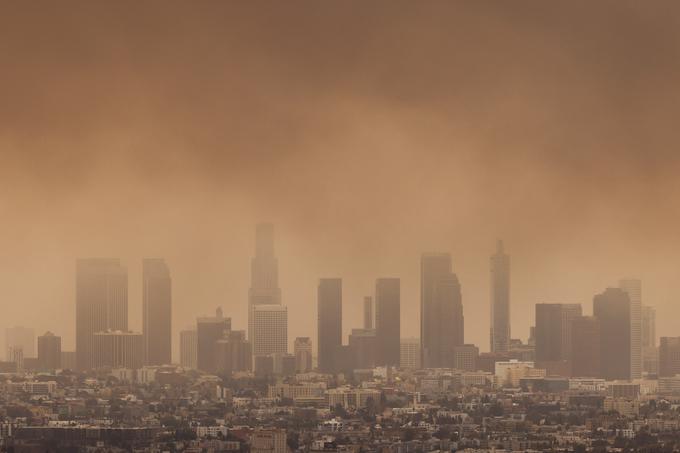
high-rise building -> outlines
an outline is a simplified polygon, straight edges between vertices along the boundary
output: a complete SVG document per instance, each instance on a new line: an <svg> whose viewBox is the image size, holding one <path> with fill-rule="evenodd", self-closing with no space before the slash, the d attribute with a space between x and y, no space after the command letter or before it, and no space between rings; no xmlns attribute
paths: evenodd
<svg viewBox="0 0 680 453"><path fill-rule="evenodd" d="M364 329L374 329L374 320L373 311L374 313L373 304L373 297L369 296L364 297L363 310L363 321Z"/></svg>
<svg viewBox="0 0 680 453"><path fill-rule="evenodd" d="M568 361L571 356L572 322L574 318L582 315L582 309L580 304L536 304L536 313L535 318L536 322L535 331L535 362L551 362Z"/></svg>
<svg viewBox="0 0 680 453"><path fill-rule="evenodd" d="M631 347L630 345L631 358L630 362L631 366L631 379L638 379L642 377L643 365L642 332L642 294L641 281L638 279L621 279L619 287L628 294L630 301L630 316L631 324L630 333Z"/></svg>
<svg viewBox="0 0 680 453"><path fill-rule="evenodd" d="M660 337L659 356L659 377L672 377L676 375L680 375L680 337Z"/></svg>
<svg viewBox="0 0 680 453"><path fill-rule="evenodd" d="M491 291L491 305L490 344L491 352L498 353L503 353L508 351L511 337L510 314L510 256L504 252L503 242L499 240L497 243L497 249L495 254L491 256L490 263Z"/></svg>
<svg viewBox="0 0 680 453"><path fill-rule="evenodd" d="M55 335L51 332L47 331L44 335L38 337L38 364L40 369L45 370L55 370L61 368L61 337Z"/></svg>
<svg viewBox="0 0 680 453"><path fill-rule="evenodd" d="M600 328L601 377L610 380L631 378L631 343L630 339L631 333L631 303L628 293L619 288L607 288L605 292L594 297L593 311L599 322Z"/></svg>
<svg viewBox="0 0 680 453"><path fill-rule="evenodd" d="M215 317L199 317L197 320L197 368L202 371L213 373L217 371L215 362L217 341L223 338L225 334L229 333L231 329L231 318L224 318L221 308L217 308Z"/></svg>
<svg viewBox="0 0 680 453"><path fill-rule="evenodd" d="M257 356L262 355L267 355L279 353L287 353L288 349L287 324L287 307L279 304L259 304L253 306L252 314L253 326L253 336L251 340L253 351L253 355Z"/></svg>
<svg viewBox="0 0 680 453"><path fill-rule="evenodd" d="M464 324L461 288L457 276L451 272L451 258L449 254L424 254L421 259L421 333L422 365L429 368L438 367L450 367L453 363L453 347L464 344Z"/></svg>
<svg viewBox="0 0 680 453"><path fill-rule="evenodd" d="M324 278L319 280L318 293L318 368L321 372L328 373L332 373L336 372L335 361L335 353L342 344L342 280L339 278Z"/></svg>
<svg viewBox="0 0 680 453"><path fill-rule="evenodd" d="M14 346L9 349L8 355L8 362L14 363L15 365L16 372L20 373L24 371L24 357L23 348L20 346Z"/></svg>
<svg viewBox="0 0 680 453"><path fill-rule="evenodd" d="M399 367L403 369L421 369L421 347L419 338L405 338L400 340L400 363Z"/></svg>
<svg viewBox="0 0 680 453"><path fill-rule="evenodd" d="M243 372L252 370L252 354L250 341L246 340L246 336L245 331L231 331L223 338L217 341L216 348L216 367L218 372L229 376L232 372Z"/></svg>
<svg viewBox="0 0 680 453"><path fill-rule="evenodd" d="M108 331L96 332L93 336L93 359L92 368L102 368L104 367L138 369L143 366L144 352L143 334L136 332L106 330Z"/></svg>
<svg viewBox="0 0 680 453"><path fill-rule="evenodd" d="M656 309L651 306L642 306L642 339L643 371L650 374L658 374L658 350L656 342Z"/></svg>
<svg viewBox="0 0 680 453"><path fill-rule="evenodd" d="M453 368L466 371L477 371L477 359L479 355L479 351L478 347L472 344L466 344L462 345L454 346L454 351Z"/></svg>
<svg viewBox="0 0 680 453"><path fill-rule="evenodd" d="M61 368L65 370L75 370L77 367L77 356L75 351L62 351L60 360L61 364Z"/></svg>
<svg viewBox="0 0 680 453"><path fill-rule="evenodd" d="M575 377L590 377L595 378L601 376L601 355L600 351L601 347L600 326L598 318L591 316L580 316L573 319L571 325L571 356L570 360L571 370L571 375Z"/></svg>
<svg viewBox="0 0 680 453"><path fill-rule="evenodd" d="M375 305L375 313L376 365L381 365L398 366L400 359L400 278L380 278L376 280Z"/></svg>
<svg viewBox="0 0 680 453"><path fill-rule="evenodd" d="M180 332L180 363L182 367L190 369L197 369L197 332L194 328L189 330L184 330Z"/></svg>
<svg viewBox="0 0 680 453"><path fill-rule="evenodd" d="M94 333L112 330L128 331L128 277L127 268L121 265L119 259L81 259L77 261L76 280L76 341L77 367L82 370L92 369L96 363L94 355Z"/></svg>
<svg viewBox="0 0 680 453"><path fill-rule="evenodd" d="M256 226L255 256L251 261L251 287L249 291L249 312L248 339L253 342L254 335L253 328L254 330L253 310L256 305L281 305L281 291L278 284L278 261L275 255L274 244L274 225L270 223L261 223Z"/></svg>
<svg viewBox="0 0 680 453"><path fill-rule="evenodd" d="M360 369L372 369L377 365L378 345L377 337L375 329L352 329L349 339L349 347L352 355L349 367L351 370Z"/></svg>
<svg viewBox="0 0 680 453"><path fill-rule="evenodd" d="M171 364L172 324L171 283L170 273L167 265L163 259L143 259L143 314L142 318L145 350L145 363L149 365Z"/></svg>
<svg viewBox="0 0 680 453"><path fill-rule="evenodd" d="M6 349L6 357L9 362L11 358L10 350L21 349L24 357L36 357L35 352L35 334L34 329L20 326L6 328L6 343L5 341Z"/></svg>
<svg viewBox="0 0 680 453"><path fill-rule="evenodd" d="M313 366L312 361L312 340L308 337L296 337L294 344L294 352L296 363L296 371L300 373L304 373L312 370Z"/></svg>

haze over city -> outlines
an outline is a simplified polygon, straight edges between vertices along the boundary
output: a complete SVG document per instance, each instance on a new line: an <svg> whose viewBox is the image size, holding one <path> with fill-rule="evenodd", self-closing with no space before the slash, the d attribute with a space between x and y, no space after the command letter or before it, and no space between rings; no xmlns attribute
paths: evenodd
<svg viewBox="0 0 680 453"><path fill-rule="evenodd" d="M4 301L1 327L24 325L61 334L66 350L75 345L75 263L78 258L115 257L129 266L130 327L141 330L141 259L164 257L171 271L173 286L173 336L220 305L237 329L246 329L255 224L274 223L282 299L289 311L289 342L298 335L315 337L318 278L343 278L343 335L361 324L363 296L372 294L376 277L401 278L401 336L419 336L420 260L422 252L448 252L461 285L466 326L465 341L489 350L489 258L501 238L512 259L511 296L512 337L527 339L537 302L581 303L590 314L593 296L627 276L643 280L644 303L657 308L657 335L676 335L680 269L677 138L680 12L677 2L658 2L654 10L636 2L427 2L323 2L257 2L225 3L83 2L66 9L62 3L4 3L0 9L0 214L0 300Z"/></svg>

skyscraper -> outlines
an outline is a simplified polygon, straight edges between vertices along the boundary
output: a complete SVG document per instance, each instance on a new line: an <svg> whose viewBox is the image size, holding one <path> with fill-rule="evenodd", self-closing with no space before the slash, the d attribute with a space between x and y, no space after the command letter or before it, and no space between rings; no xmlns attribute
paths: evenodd
<svg viewBox="0 0 680 453"><path fill-rule="evenodd" d="M149 365L171 364L172 325L171 282L170 273L167 265L163 259L143 259L143 314L142 318L143 326L145 357L145 363Z"/></svg>
<svg viewBox="0 0 680 453"><path fill-rule="evenodd" d="M275 256L274 245L274 226L270 223L261 223L256 226L256 236L255 245L256 251L255 256L251 261L251 287L249 291L249 312L248 339L252 341L254 336L253 311L253 307L257 305L281 305L281 291L278 285L278 261Z"/></svg>
<svg viewBox="0 0 680 453"><path fill-rule="evenodd" d="M55 370L61 368L61 337L55 335L51 332L47 331L44 335L38 337L38 363L41 370Z"/></svg>
<svg viewBox="0 0 680 453"><path fill-rule="evenodd" d="M184 330L180 332L180 363L182 367L192 369L197 369L197 331L193 328L188 330Z"/></svg>
<svg viewBox="0 0 680 453"><path fill-rule="evenodd" d="M427 367L443 367L452 366L453 360L453 347L464 344L464 325L461 292L460 286L457 276L451 272L451 258L449 254L423 254L421 258L421 334L422 366Z"/></svg>
<svg viewBox="0 0 680 453"><path fill-rule="evenodd" d="M641 340L642 346L643 366L642 371L651 374L658 374L659 369L659 351L656 342L656 309L651 306L642 306L642 317L641 328L642 336Z"/></svg>
<svg viewBox="0 0 680 453"><path fill-rule="evenodd" d="M218 308L214 317L199 317L197 320L197 368L202 371L213 373L217 372L215 360L217 347L216 346L217 341L221 339L231 331L231 318L224 318L221 308Z"/></svg>
<svg viewBox="0 0 680 453"><path fill-rule="evenodd" d="M252 314L253 324L253 336L251 340L254 356L268 355L279 353L284 354L288 352L287 321L287 307L279 304L259 304L253 306Z"/></svg>
<svg viewBox="0 0 680 453"><path fill-rule="evenodd" d="M93 339L94 333L110 330L128 331L128 279L127 268L121 265L119 259L81 259L77 261L76 284L76 341L77 367L82 370L92 369L95 363L94 358Z"/></svg>
<svg viewBox="0 0 680 453"><path fill-rule="evenodd" d="M229 375L234 372L252 371L252 354L250 341L246 340L246 336L244 331L232 331L223 338L217 341L216 348L216 367L218 372L224 374Z"/></svg>
<svg viewBox="0 0 680 453"><path fill-rule="evenodd" d="M627 293L630 299L631 341L631 345L630 349L631 355L631 379L637 379L642 377L643 362L642 339L642 294L641 281L638 279L622 279L618 286Z"/></svg>
<svg viewBox="0 0 680 453"><path fill-rule="evenodd" d="M143 335L138 332L106 330L108 331L96 332L93 336L93 343L92 368L100 368L104 367L138 369L143 366L143 359L144 352Z"/></svg>
<svg viewBox="0 0 680 453"><path fill-rule="evenodd" d="M591 377L595 378L601 376L601 348L600 325L598 318L591 316L579 316L572 319L571 352L571 375L575 377Z"/></svg>
<svg viewBox="0 0 680 453"><path fill-rule="evenodd" d="M607 288L605 292L594 297L593 309L594 315L598 319L600 328L600 339L601 369L602 377L609 380L631 378L631 319L631 304L628 293L619 288Z"/></svg>
<svg viewBox="0 0 680 453"><path fill-rule="evenodd" d="M582 309L580 304L537 304L535 308L536 312L535 318L536 322L535 331L535 358L536 362L550 362L567 361L571 359L572 321L574 318L582 315Z"/></svg>
<svg viewBox="0 0 680 453"><path fill-rule="evenodd" d="M400 278L380 278L376 280L375 301L375 326L376 348L376 365L382 365L399 366L400 356Z"/></svg>
<svg viewBox="0 0 680 453"><path fill-rule="evenodd" d="M364 329L374 329L374 320L373 311L374 313L373 304L373 297L369 296L364 297L363 310L363 321Z"/></svg>
<svg viewBox="0 0 680 453"><path fill-rule="evenodd" d="M672 377L676 375L680 375L680 337L660 337L659 356L659 377Z"/></svg>
<svg viewBox="0 0 680 453"><path fill-rule="evenodd" d="M417 369L421 368L421 346L419 338L405 338L400 340L400 368L405 369Z"/></svg>
<svg viewBox="0 0 680 453"><path fill-rule="evenodd" d="M14 326L6 329L5 335L6 357L8 361L11 361L12 354L9 352L13 350L21 349L23 356L27 358L31 357L35 357L35 334L34 329L20 326Z"/></svg>
<svg viewBox="0 0 680 453"><path fill-rule="evenodd" d="M296 337L294 344L294 352L296 363L296 372L303 373L310 371L313 367L312 362L312 340L308 337Z"/></svg>
<svg viewBox="0 0 680 453"><path fill-rule="evenodd" d="M377 351L378 347L376 333L375 329L352 329L349 339L349 346L351 357L349 370L362 369L371 369L378 365L376 361Z"/></svg>
<svg viewBox="0 0 680 453"><path fill-rule="evenodd" d="M500 353L508 352L511 337L510 316L510 257L504 251L503 242L499 240L497 243L497 249L495 254L491 256L490 263L491 291L491 317L490 344L491 352Z"/></svg>
<svg viewBox="0 0 680 453"><path fill-rule="evenodd" d="M336 372L335 356L337 350L342 344L342 280L339 278L324 278L319 280L318 293L318 367L321 372L328 373L332 373Z"/></svg>

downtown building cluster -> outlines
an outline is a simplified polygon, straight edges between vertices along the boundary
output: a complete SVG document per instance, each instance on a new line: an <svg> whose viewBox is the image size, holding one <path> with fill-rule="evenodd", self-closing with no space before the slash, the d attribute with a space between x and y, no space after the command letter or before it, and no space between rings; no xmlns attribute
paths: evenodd
<svg viewBox="0 0 680 453"><path fill-rule="evenodd" d="M428 253L421 255L420 338L401 338L401 279L390 277L376 279L374 293L362 299L363 323L343 339L343 281L339 278L321 278L317 288L317 337L296 337L289 352L288 309L282 300L272 224L257 225L248 302L248 325L238 330L219 307L212 316L198 316L193 327L179 332L180 363L172 364L172 282L168 265L161 259L143 260L142 332L128 329L128 273L118 259L79 259L76 269L76 351L61 351L61 337L49 332L37 338L37 349L31 328L8 328L6 358L0 365L0 447L16 451L59 450L151 451L356 452L407 453L433 451L618 451L623 448L670 452L680 447L680 337L661 337L657 345L654 308L642 303L642 283L628 278L594 296L591 315L585 315L583 305L572 303L537 303L535 322L526 343L511 337L510 258L500 240L490 260L490 352L481 352L477 345L466 343L462 290L449 253Z"/></svg>

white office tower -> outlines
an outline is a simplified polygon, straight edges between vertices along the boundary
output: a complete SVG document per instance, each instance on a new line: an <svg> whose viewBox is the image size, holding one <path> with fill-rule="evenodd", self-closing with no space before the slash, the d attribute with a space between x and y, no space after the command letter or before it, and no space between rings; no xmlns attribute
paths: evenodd
<svg viewBox="0 0 680 453"><path fill-rule="evenodd" d="M182 367L190 369L197 369L197 331L194 329L188 329L180 332L180 363Z"/></svg>
<svg viewBox="0 0 680 453"><path fill-rule="evenodd" d="M277 304L255 305L252 308L253 331L252 346L254 356L263 356L280 353L285 355L288 351L287 322L287 307Z"/></svg>
<svg viewBox="0 0 680 453"><path fill-rule="evenodd" d="M417 369L421 368L421 344L419 338L402 338L400 341L400 368L405 369Z"/></svg>
<svg viewBox="0 0 680 453"><path fill-rule="evenodd" d="M642 310L641 281L638 279L621 279L619 287L628 294L630 300L631 314L630 312L631 326L631 349L631 374L630 372L631 379L638 379L642 378L643 363L642 342Z"/></svg>

